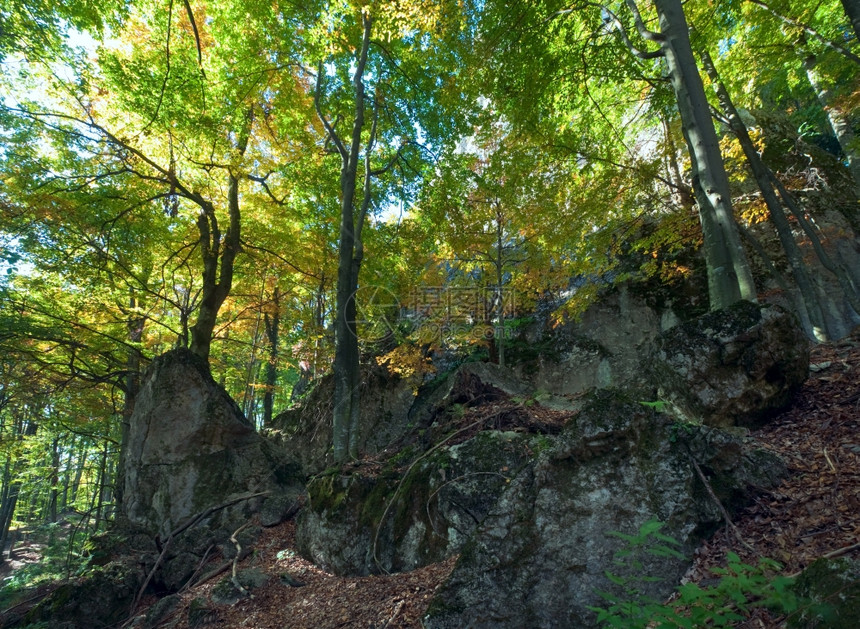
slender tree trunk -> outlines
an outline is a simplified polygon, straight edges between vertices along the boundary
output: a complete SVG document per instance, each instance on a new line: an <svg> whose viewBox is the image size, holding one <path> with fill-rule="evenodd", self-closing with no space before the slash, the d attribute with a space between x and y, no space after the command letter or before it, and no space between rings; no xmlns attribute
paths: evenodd
<svg viewBox="0 0 860 629"><path fill-rule="evenodd" d="M268 359L265 370L265 392L263 402L263 426L271 425L273 414L274 395L277 382L279 347L280 305L280 297L279 288L275 286L273 294L273 303L274 309L271 316L267 312L264 317L265 330L269 346L268 351Z"/></svg>
<svg viewBox="0 0 860 629"><path fill-rule="evenodd" d="M85 441L82 439L80 443L77 467L71 489L71 503L76 504L86 463L88 452L88 447Z"/></svg>
<svg viewBox="0 0 860 629"><path fill-rule="evenodd" d="M198 204L202 208L197 221L203 266L203 284L201 301L196 322L192 325L190 350L208 362L212 339L219 311L232 287L234 264L241 246L241 219L239 195L239 177L231 171L228 175L228 209L229 221L227 231L222 240L214 208L211 203L199 197ZM248 111L246 124L240 135L237 146L237 152L240 157L244 155L249 139L253 115Z"/></svg>
<svg viewBox="0 0 860 629"><path fill-rule="evenodd" d="M63 477L63 490L60 504L61 512L65 512L68 508L69 491L71 483L72 471L74 460L75 444L77 439L76 435L72 435L68 448Z"/></svg>
<svg viewBox="0 0 860 629"><path fill-rule="evenodd" d="M496 257L495 263L496 277L496 287L495 328L494 339L496 344L498 364L503 367L505 366L505 338L503 290L503 282L504 278L503 269L504 263L503 254L504 250L503 227L503 218L497 208L496 224L497 228Z"/></svg>
<svg viewBox="0 0 860 629"><path fill-rule="evenodd" d="M106 490L109 480L107 477L107 463L109 444L105 443L101 453L98 477L94 488L96 505L95 506L95 519L93 529L93 533L97 532L101 523L105 501Z"/></svg>
<svg viewBox="0 0 860 629"><path fill-rule="evenodd" d="M355 295L363 253L361 230L365 215L369 207L369 172L365 173L365 195L356 221L356 190L362 135L365 125L365 96L364 75L369 49L372 20L366 13L362 13L363 35L353 80L355 101L354 121L349 146L344 145L331 125L322 114L320 100L324 71L320 63L318 70L318 79L315 102L318 115L325 126L330 140L335 143L342 160L340 177L341 195L341 214L338 257L338 272L336 292L335 349L334 365L333 432L334 460L339 463L358 456L358 435L360 364L356 319ZM370 156L375 128L374 120L374 130L365 148L367 161Z"/></svg>
<svg viewBox="0 0 860 629"><path fill-rule="evenodd" d="M771 172L771 179L785 205L796 219L809 239L818 258L822 265L827 270L835 275L843 291L845 298L857 314L860 314L860 292L851 277L843 266L832 259L824 248L818 235L793 196L785 187L778 177Z"/></svg>
<svg viewBox="0 0 860 629"><path fill-rule="evenodd" d="M11 500L13 490L11 457L10 455L6 457L4 465L2 488L2 492L0 492L0 565L5 561L5 548L8 538L9 529L11 521L10 513L15 510Z"/></svg>
<svg viewBox="0 0 860 629"><path fill-rule="evenodd" d="M842 5L847 16L852 26L856 38L860 42L860 0L842 0Z"/></svg>
<svg viewBox="0 0 860 629"><path fill-rule="evenodd" d="M9 477L8 490L2 505L0 505L0 558L2 558L2 553L9 541L9 531L19 499L22 485L19 474L21 466L21 461L11 461L7 458L7 465L4 469L4 474L8 471ZM35 435L39 425L34 421L21 420L16 422L16 439L21 440Z"/></svg>
<svg viewBox="0 0 860 629"><path fill-rule="evenodd" d="M816 94L818 100L825 112L831 127L839 143L845 157L848 169L854 183L856 195L860 196L860 148L852 127L850 112L841 106L830 88L827 84L827 80L821 75L818 69L818 57L813 54L808 54L804 57L803 62L807 77Z"/></svg>
<svg viewBox="0 0 860 629"><path fill-rule="evenodd" d="M704 66L716 90L719 101L734 134L737 138L760 190L792 272L795 283L800 292L800 300L804 313L799 313L801 319L805 319L811 322L814 338L822 342L828 340L830 332L813 284L787 218L771 181L769 170L762 160L754 144L744 123L720 77L708 51L702 50L701 55Z"/></svg>
<svg viewBox="0 0 860 629"><path fill-rule="evenodd" d="M708 269L710 304L712 310L726 307L741 299L756 300L756 292L752 274L742 245L733 214L730 189L703 84L692 52L686 20L680 0L655 0L661 31L658 40L666 60L672 85L675 93L697 184L694 189L698 190L697 198L704 239L704 251ZM645 30L640 21L640 31Z"/></svg>
<svg viewBox="0 0 860 629"><path fill-rule="evenodd" d="M52 523L57 521L57 507L59 492L59 468L60 464L59 443L59 437L56 435L51 444L51 472L49 480L48 497L48 503L44 512L46 522Z"/></svg>

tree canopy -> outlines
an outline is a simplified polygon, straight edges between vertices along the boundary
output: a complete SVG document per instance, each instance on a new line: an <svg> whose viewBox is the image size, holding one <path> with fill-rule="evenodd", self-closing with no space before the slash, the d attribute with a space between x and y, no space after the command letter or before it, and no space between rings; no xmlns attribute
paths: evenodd
<svg viewBox="0 0 860 629"><path fill-rule="evenodd" d="M812 336L827 337L846 316L810 279L810 265L818 259L856 311L860 277L826 248L827 236L814 224L814 196L857 230L860 181L856 115L860 53L853 3L770 0L614 2L399 0L286 3L251 0L138 0L92 3L0 0L0 430L8 470L35 453L20 445L30 439L68 476L85 469L104 487L112 486L140 374L150 359L174 347L186 347L208 361L214 374L258 425L289 405L307 382L335 370L335 455L341 461L359 455L350 431L356 420L362 360L400 343L482 352L504 364L506 339L538 303L552 303L558 317L579 313L601 288L635 277L670 283L704 270L711 309L760 296L768 285L786 293ZM22 481L51 510L61 473L49 488ZM786 247L775 262L759 241L768 236Z"/></svg>

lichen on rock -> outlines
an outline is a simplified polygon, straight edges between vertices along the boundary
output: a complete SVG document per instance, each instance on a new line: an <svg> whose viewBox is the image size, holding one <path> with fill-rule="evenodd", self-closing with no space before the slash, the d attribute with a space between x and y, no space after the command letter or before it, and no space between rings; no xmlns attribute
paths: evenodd
<svg viewBox="0 0 860 629"><path fill-rule="evenodd" d="M779 306L761 306L748 302L739 302L729 308L713 312L676 326L657 337L652 351L643 363L660 398L668 402L677 416L683 420L725 427L737 425L748 426L761 423L786 406L792 395L807 378L809 357L809 343L794 316Z"/></svg>

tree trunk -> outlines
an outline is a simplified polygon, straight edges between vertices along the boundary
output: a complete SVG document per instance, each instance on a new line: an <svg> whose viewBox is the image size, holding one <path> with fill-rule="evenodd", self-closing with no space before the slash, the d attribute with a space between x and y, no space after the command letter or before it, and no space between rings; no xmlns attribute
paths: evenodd
<svg viewBox="0 0 860 629"><path fill-rule="evenodd" d="M852 26L856 38L860 42L860 0L842 0L842 5L847 16Z"/></svg>
<svg viewBox="0 0 860 629"><path fill-rule="evenodd" d="M86 463L88 447L84 439L82 439L80 443L77 467L71 489L71 504L76 504Z"/></svg>
<svg viewBox="0 0 860 629"><path fill-rule="evenodd" d="M0 559L9 539L9 531L18 503L22 483L19 474L22 461L11 461L7 459L7 466L4 470L4 476L8 470L9 476L8 489L5 494L3 503L0 507ZM22 420L16 422L16 439L20 440L36 434L39 425L32 421Z"/></svg>
<svg viewBox="0 0 860 629"><path fill-rule="evenodd" d="M361 230L366 212L369 206L369 172L365 173L365 195L356 221L355 197L362 136L365 124L365 96L364 75L369 49L372 20L369 15L362 13L363 36L354 76L355 114L349 147L343 144L332 127L321 113L319 102L324 70L319 65L317 90L315 100L318 114L325 126L330 139L336 144L342 160L340 177L341 193L341 211L336 298L334 377L333 430L334 461L340 463L358 456L358 435L360 360L356 322L356 310L355 295L363 253ZM365 150L368 161L373 140L373 132Z"/></svg>
<svg viewBox="0 0 860 629"><path fill-rule="evenodd" d="M106 442L101 453L98 477L94 489L95 494L94 498L95 504L95 517L93 529L93 533L97 533L102 520L108 480L107 475L107 458L109 446Z"/></svg>
<svg viewBox="0 0 860 629"><path fill-rule="evenodd" d="M505 350L504 301L503 287L504 273L504 262L503 255L504 247L503 218L500 211L497 209L496 222L497 229L496 256L495 263L496 277L495 328L493 336L497 352L497 362L501 367L505 367Z"/></svg>
<svg viewBox="0 0 860 629"><path fill-rule="evenodd" d="M264 322L267 339L269 343L268 351L269 355L265 371L265 392L263 402L263 426L270 426L272 422L275 387L277 383L280 312L280 296L278 287L276 286L273 293L273 301L274 311L271 316L267 312L264 317Z"/></svg>
<svg viewBox="0 0 860 629"><path fill-rule="evenodd" d="M59 441L59 437L56 435L51 444L51 472L49 480L48 499L44 515L46 522L52 523L57 521L57 507L59 492L59 468L60 464Z"/></svg>
<svg viewBox="0 0 860 629"><path fill-rule="evenodd" d="M4 465L2 484L2 491L0 491L0 565L4 562L5 547L8 539L9 528L11 521L9 513L14 510L10 500L12 493L12 484L11 455L7 455Z"/></svg>
<svg viewBox="0 0 860 629"><path fill-rule="evenodd" d="M710 305L712 310L724 308L741 299L756 300L756 292L750 268L739 236L732 209L730 189L702 81L692 52L686 20L680 0L655 0L661 31L658 41L666 59L672 86L675 93L697 185L700 217L704 236L704 251L708 270Z"/></svg>
<svg viewBox="0 0 860 629"><path fill-rule="evenodd" d="M860 152L850 119L850 112L844 109L838 102L832 90L827 86L827 80L818 72L818 57L813 54L808 54L803 58L803 62L807 77L816 94L818 100L825 112L831 127L839 143L845 157L848 169L855 186L855 194L860 195Z"/></svg>
<svg viewBox="0 0 860 629"><path fill-rule="evenodd" d="M203 278L202 295L197 319L191 330L191 339L190 350L208 362L212 339L220 308L229 294L232 287L234 263L241 246L241 218L239 196L239 177L231 171L228 175L228 209L229 221L227 231L222 239L213 205L198 196L197 201L202 210L198 217L199 242L203 261ZM249 111L246 124L240 134L237 146L238 156L243 156L247 147L251 130L252 116Z"/></svg>
<svg viewBox="0 0 860 629"><path fill-rule="evenodd" d="M800 301L806 313L799 313L801 319L808 319L812 326L813 337L820 342L827 341L830 335L824 315L813 284L787 218L771 181L769 170L762 160L748 132L747 128L735 106L717 71L712 59L707 50L702 50L701 55L704 66L716 90L719 101L731 128L739 142L768 209L769 215L777 233L792 272L795 283L800 292Z"/></svg>
<svg viewBox="0 0 860 629"><path fill-rule="evenodd" d="M75 445L78 438L73 434L69 445L65 465L63 477L63 487L62 498L60 504L61 511L64 512L68 509L69 499L69 491L71 484L71 472L74 461Z"/></svg>
<svg viewBox="0 0 860 629"><path fill-rule="evenodd" d="M802 209L797 203L793 195L787 190L782 182L771 171L770 175L771 180L778 191L785 205L796 219L808 237L818 258L822 265L827 270L835 275L847 301L857 314L860 314L860 292L850 276L843 266L832 259L824 248L818 235Z"/></svg>

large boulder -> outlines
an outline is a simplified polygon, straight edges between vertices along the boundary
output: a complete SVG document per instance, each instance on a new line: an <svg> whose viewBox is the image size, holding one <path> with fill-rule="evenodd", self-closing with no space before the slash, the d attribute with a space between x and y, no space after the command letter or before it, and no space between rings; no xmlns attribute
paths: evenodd
<svg viewBox="0 0 860 629"><path fill-rule="evenodd" d="M359 433L359 451L369 454L376 454L396 441L411 429L408 414L417 393L418 386L413 378L405 377L383 365L363 365L361 378L362 382L358 425ZM334 390L334 377L329 373L321 378L300 404L277 415L268 427L272 436L298 459L306 476L321 472L333 464L331 448L332 440L332 402Z"/></svg>
<svg viewBox="0 0 860 629"><path fill-rule="evenodd" d="M384 469L370 473L359 470L347 475L331 473L314 478L308 485L308 503L297 519L296 546L304 557L336 574L353 575L410 570L442 560L458 552L470 537L478 523L486 516L508 483L542 445L549 443L543 436L501 431L484 431L462 443L436 449L403 470L397 470L398 461L416 453L414 449L407 450Z"/></svg>
<svg viewBox="0 0 860 629"><path fill-rule="evenodd" d="M558 395L576 395L593 388L640 388L643 384L640 364L642 355L647 352L653 340L662 332L676 325L680 320L673 303L662 300L657 300L640 285L623 283L605 292L577 318L558 325L551 324L551 314L547 313L525 332L524 337L514 342L508 353L510 362L521 380L528 383L532 389Z"/></svg>
<svg viewBox="0 0 860 629"><path fill-rule="evenodd" d="M785 468L773 455L748 449L740 439L709 427L680 425L637 402L626 401L614 391L600 391L559 436L517 475L465 545L452 574L436 596L424 621L427 628L483 627L504 628L596 627L596 615L588 607L604 604L597 591L614 591L605 571L624 577L658 576L663 580L641 583L645 593L659 599L669 594L690 562L672 556L640 555L641 567L618 567L612 561L625 542L609 533L635 534L643 524L653 519L666 523L663 532L679 542L681 551L689 553L699 539L720 524L721 512L703 485L692 461L696 462L723 505L730 509L747 499L757 486L772 486Z"/></svg>
<svg viewBox="0 0 860 629"><path fill-rule="evenodd" d="M728 308L710 313L676 326L658 336L645 365L660 399L668 403L677 415L687 421L704 423L714 426L752 425L762 422L787 405L794 391L798 389L807 377L809 358L809 344L795 317L779 306L760 306L744 300Z"/></svg>
<svg viewBox="0 0 860 629"><path fill-rule="evenodd" d="M205 362L187 350L174 350L155 359L145 374L130 422L122 471L124 482L121 516L126 524L164 542L173 534L183 531L189 545L187 549L180 548L178 537L172 541L171 555L204 553L209 543L225 539L254 513L259 513L263 524L275 524L286 517L303 491L303 479L298 465L283 451L256 433L239 408L222 387L214 381ZM194 557L188 555L182 562L193 570Z"/></svg>

